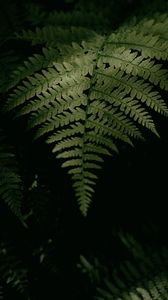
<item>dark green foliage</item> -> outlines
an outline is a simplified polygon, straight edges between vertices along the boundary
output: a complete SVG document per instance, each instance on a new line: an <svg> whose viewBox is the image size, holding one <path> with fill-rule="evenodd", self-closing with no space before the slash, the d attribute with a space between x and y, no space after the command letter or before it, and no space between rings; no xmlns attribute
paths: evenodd
<svg viewBox="0 0 168 300"><path fill-rule="evenodd" d="M104 35L77 26L71 29L51 26L40 28L34 31L25 31L18 37L25 40L29 40L34 44L41 44L46 47L41 55L35 55L12 73L9 96L4 108L5 111L10 111L15 109L14 114L18 116L28 115L28 129L36 127L36 138L45 135L48 143L54 144L53 151L57 153L56 157L63 160L62 167L66 167L74 182L73 186L82 214L86 215L92 196L97 176L96 169L100 168L105 156L118 152L118 145L116 141L120 140L132 145L134 139L142 139L143 127L158 135L152 116L152 110L164 116L168 116L168 108L157 88L168 91L167 70L160 61L166 61L168 57L167 26L167 15L157 15L150 19L145 19L136 24L126 24L110 34Z"/></svg>
<svg viewBox="0 0 168 300"><path fill-rule="evenodd" d="M16 257L15 249L12 245L7 243L1 242L0 247L0 275L3 281L4 282L12 287L22 294L27 294L28 281L26 268L22 267L22 263L18 257Z"/></svg>
<svg viewBox="0 0 168 300"><path fill-rule="evenodd" d="M9 0L0 3L0 22L1 26L0 37L0 46L2 46L3 42L8 40L9 39L10 39L13 34L13 32L19 28L20 22L21 21L19 17L19 10L16 4L17 3L13 3Z"/></svg>
<svg viewBox="0 0 168 300"><path fill-rule="evenodd" d="M15 155L13 147L8 144L8 142L7 138L4 133L0 128L0 167L1 165L0 172L0 196L3 201L7 204L12 211L18 218L22 220L23 219L22 212L23 188L23 184L21 178L19 174L19 170L16 155Z"/></svg>
<svg viewBox="0 0 168 300"><path fill-rule="evenodd" d="M97 291L95 299L100 300L110 300L114 299L127 300L155 300L153 299L162 300L167 299L168 295L168 274L167 270L168 264L168 251L166 247L155 251L147 245L142 245L131 236L129 234L121 233L119 235L122 242L127 249L129 253L130 258L121 262L116 268L115 264L106 266L101 264L96 258L92 264L89 263L85 257L81 256L81 263L79 265L83 272L87 274L91 280L92 284L96 284L97 288Z"/></svg>
<svg viewBox="0 0 168 300"><path fill-rule="evenodd" d="M14 53L13 51L7 51L9 52L1 53L0 60L1 77L0 82L0 90L1 92L5 91L9 84L9 73L14 70L17 65L18 67L18 58Z"/></svg>
<svg viewBox="0 0 168 300"><path fill-rule="evenodd" d="M0 91L1 95L0 114L0 211L2 218L0 236L0 288L2 280L2 296L9 289L12 295L9 299L14 298L16 293L18 299L36 300L51 299L54 291L53 299L91 299L93 294L96 300L163 300L168 298L167 272L168 262L167 244L164 248L162 242L151 245L143 241L138 242L131 235L118 232L111 237L109 228L105 226L107 216L101 210L97 213L99 226L91 236L90 229L95 221L94 214L99 200L94 195L97 181L101 182L98 170L108 163L113 167L108 175L111 184L116 176L119 182L114 193L108 194L108 190L104 190L101 199L101 207L107 205L106 197L112 206L107 208L109 215L115 216L115 204L121 203L120 213L116 214L116 219L137 217L139 210L137 196L143 186L138 178L133 182L125 177L128 187L113 168L116 154L129 151L130 147L146 139L150 143L152 136L157 137L162 136L161 123L167 121L168 111L167 102L168 80L168 7L164 0L160 6L155 0L151 6L150 1L140 1L142 5L131 1L85 0L49 1L19 3L19 0L14 4L7 0L0 11ZM101 262L93 249L106 249L102 244L108 236L107 246L111 238L121 253L114 254L113 246L108 260ZM121 189L129 190L128 195L133 195L138 210L132 213L124 211L126 206L119 198L123 194L123 201L127 202L124 192L120 194ZM75 193L82 215L87 216L90 203L94 198L95 204L90 216L84 220L78 216L73 200ZM81 255L80 267L89 279L86 285L77 267L80 254L87 248L86 258ZM95 247L91 246L94 241L95 234L99 237ZM67 176L59 167L68 168ZM132 190L137 179L137 191ZM148 235L149 239L155 234L154 230ZM72 180L72 190L69 181L69 174ZM120 167L118 172L122 172L127 175ZM145 169L139 178L144 177ZM143 159L144 151L139 157ZM146 175L147 181L151 178ZM137 8L140 13L135 13ZM130 223L134 225L131 218Z"/></svg>

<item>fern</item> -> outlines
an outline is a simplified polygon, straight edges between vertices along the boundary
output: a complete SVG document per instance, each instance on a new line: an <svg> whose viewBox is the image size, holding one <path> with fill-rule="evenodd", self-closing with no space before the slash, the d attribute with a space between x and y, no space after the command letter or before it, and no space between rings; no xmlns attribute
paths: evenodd
<svg viewBox="0 0 168 300"><path fill-rule="evenodd" d="M26 31L27 30L23 30L22 33L16 35L19 39L27 41L31 41L32 45L38 45L36 44L44 45L48 47L54 47L58 45L59 44L71 44L72 42L76 42L80 43L83 40L90 39L88 38L93 38L94 34L97 35L90 29L91 30L81 27L72 27L68 28L56 27L51 25L47 25L42 28L38 28L38 26L35 30L35 32L30 30Z"/></svg>
<svg viewBox="0 0 168 300"><path fill-rule="evenodd" d="M7 243L1 242L0 247L0 271L1 277L5 283L13 288L17 291L22 294L27 294L28 282L27 274L27 270L26 269L22 267L21 261L16 257L15 251L16 251L10 243Z"/></svg>
<svg viewBox="0 0 168 300"><path fill-rule="evenodd" d="M126 291L119 293L120 288L119 290L118 288L118 295L113 291L116 291L118 287L114 286L112 283L107 281L106 286L107 284L107 288L106 290L100 289L98 289L100 296L95 297L98 300L102 300L109 299L107 300L115 299L119 299L123 300L127 299L134 300L141 300L139 299L148 300L155 300L153 299L162 300L167 299L168 295L167 287L167 277L168 279L167 273L159 274L159 275L154 277L150 280L146 282L139 282L137 286L129 289L126 289ZM133 270L133 266L129 266L132 267ZM122 282L123 284L124 286L124 282Z"/></svg>
<svg viewBox="0 0 168 300"><path fill-rule="evenodd" d="M9 82L9 73L14 70L15 70L16 67L18 67L18 61L17 63L18 57L12 52L14 51L7 51L9 52L1 53L0 56L0 67L1 71L0 88L0 92L6 92L4 91L8 88Z"/></svg>
<svg viewBox="0 0 168 300"><path fill-rule="evenodd" d="M168 42L166 33L167 23L167 16L160 15L153 20L145 20L133 26L126 25L108 35L102 35L90 30L86 30L78 28L73 31L79 34L79 39L75 36L69 35L69 31L52 27L46 27L42 29L37 29L34 33L29 31L22 34L23 39L30 39L34 43L41 43L49 48L44 48L42 55L36 55L28 60L25 64L13 73L10 84L10 94L4 108L5 111L14 110L14 115L18 117L28 114L28 128L36 128L36 139L44 135L49 143L54 144L53 151L62 162L62 167L68 168L68 173L72 176L74 190L82 213L86 216L92 197L97 177L96 169L101 168L105 155L112 155L118 151L118 140L133 145L133 139L143 139L143 126L158 136L152 116L153 111L168 117L168 109L158 89L168 90L168 71L161 62L168 60Z"/></svg>
<svg viewBox="0 0 168 300"><path fill-rule="evenodd" d="M96 15L94 10L87 11L84 9L77 9L72 12L52 12L46 17L45 24L50 24L56 26L60 26L64 28L68 28L70 26L81 27L91 29L98 31L98 32L107 30L109 26L109 21L104 15L101 10L97 11Z"/></svg>
<svg viewBox="0 0 168 300"><path fill-rule="evenodd" d="M167 268L168 260L168 252L166 247L158 251L152 251L152 249L146 245L142 245L134 239L131 235L121 233L120 237L124 244L129 249L131 259L122 262L117 266L108 266L102 265L99 260L95 258L94 263L90 264L85 257L81 256L79 267L90 279L92 284L96 284L97 294L95 299L100 300L138 300L142 299L145 300L155 300L153 299L162 300L167 299L168 295L168 286L167 282L168 278Z"/></svg>
<svg viewBox="0 0 168 300"><path fill-rule="evenodd" d="M0 196L2 200L6 203L14 214L23 222L22 208L23 190L23 184L21 178L19 174L19 170L17 160L14 151L13 147L9 145L7 141L7 137L5 137L3 130L0 130L0 167L1 165L0 172Z"/></svg>

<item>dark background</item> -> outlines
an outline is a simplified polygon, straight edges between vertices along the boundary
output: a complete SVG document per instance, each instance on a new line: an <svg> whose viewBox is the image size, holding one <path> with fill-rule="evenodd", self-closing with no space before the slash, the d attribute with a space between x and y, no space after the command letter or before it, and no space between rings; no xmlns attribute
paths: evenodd
<svg viewBox="0 0 168 300"><path fill-rule="evenodd" d="M34 175L38 173L38 188L33 196L37 201L36 214L28 219L28 229L24 228L3 203L0 204L0 235L3 240L10 240L15 245L17 254L21 259L29 272L30 289L31 299L64 299L68 297L74 299L89 299L88 287L83 276L77 268L80 255L103 257L106 262L116 257L124 257L124 253L114 236L114 232L121 228L132 233L143 241L147 238L146 229L151 222L157 229L157 242L167 244L167 206L168 134L168 121L162 117L155 116L160 139L147 133L145 142L135 142L135 147L121 145L119 154L110 159L106 159L103 169L100 171L95 194L87 218L81 215L76 204L69 177L64 172L51 154L50 148L46 146L43 140L32 143L33 132L25 135L26 120L17 121L11 126L10 117L1 120L12 142L15 146L20 164L25 186L29 186L34 179ZM22 1L7 1L1 3L1 52L13 48L25 57L32 51L30 45L18 44L13 41L4 42L6 34L11 34L15 28L29 27L29 20L25 21L25 12ZM137 14L137 11L149 11L151 1L127 1L121 0L113 3L116 18L112 19L112 27L116 27L132 14ZM51 1L39 0L33 2L41 5L48 12L55 10L72 11L79 1ZM34 254L35 249L44 248L48 256L48 265L38 264L38 255ZM3 283L6 299L13 299L15 292ZM166 1L153 1L153 10L162 11ZM156 242L156 231L150 234L149 243ZM23 204L25 210L29 208L30 204L27 197ZM103 5L111 7L112 1L103 1ZM53 247L48 246L47 241L52 239ZM102 2L97 0L97 4L100 10ZM23 298L16 294L19 300Z"/></svg>

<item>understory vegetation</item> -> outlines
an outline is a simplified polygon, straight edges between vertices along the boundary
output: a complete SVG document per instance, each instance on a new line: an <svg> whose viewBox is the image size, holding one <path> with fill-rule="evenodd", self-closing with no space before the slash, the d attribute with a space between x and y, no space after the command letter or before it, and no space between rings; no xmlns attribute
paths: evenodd
<svg viewBox="0 0 168 300"><path fill-rule="evenodd" d="M168 298L168 263L167 212L166 205L167 195L168 107L167 99L168 85L168 5L166 1L129 1L87 0L41 1L27 2L7 0L0 4L0 92L1 96L0 109L0 299L24 299L28 300L59 299L136 300L164 300Z"/></svg>

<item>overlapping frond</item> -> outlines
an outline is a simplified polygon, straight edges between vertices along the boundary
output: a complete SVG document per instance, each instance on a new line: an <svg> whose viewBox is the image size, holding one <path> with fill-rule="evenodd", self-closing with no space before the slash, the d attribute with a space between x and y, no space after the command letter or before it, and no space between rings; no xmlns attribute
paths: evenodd
<svg viewBox="0 0 168 300"><path fill-rule="evenodd" d="M84 28L82 27L72 27L68 28L56 27L51 25L47 25L42 28L37 27L35 31L27 30L29 31L23 30L23 32L19 34L17 34L17 37L23 40L30 41L31 41L32 45L38 45L36 44L44 45L48 47L54 47L60 44L70 44L73 42L77 42L79 43L83 41L81 40L87 40L91 38L93 38L93 34L96 35L96 34L93 30Z"/></svg>
<svg viewBox="0 0 168 300"><path fill-rule="evenodd" d="M161 300L167 299L168 295L168 274L167 270L168 262L168 253L167 248L162 248L154 252L147 244L143 245L132 237L130 234L120 233L120 239L129 252L129 260L123 260L117 265L109 263L105 265L100 262L98 258L94 258L93 262L88 261L85 257L81 255L79 267L81 271L87 275L93 285L96 285L96 290L97 290L95 299L100 300L154 300L154 299Z"/></svg>
<svg viewBox="0 0 168 300"><path fill-rule="evenodd" d="M13 147L12 147L6 142L6 138L3 131L1 129L0 131L0 196L2 200L6 203L14 214L22 220L22 213L21 211L23 195L23 186L21 178L19 174L19 171L16 156Z"/></svg>
<svg viewBox="0 0 168 300"><path fill-rule="evenodd" d="M93 29L100 32L101 31L108 27L109 23L108 19L104 17L104 16L100 9L96 14L92 10L88 11L83 9L77 9L72 12L59 12L55 11L50 13L47 17L45 21L45 24L50 24L56 26L60 26L65 28L70 26L83 27Z"/></svg>
<svg viewBox="0 0 168 300"><path fill-rule="evenodd" d="M153 18L149 20L148 18L147 18L142 21L141 21L137 24L135 24L136 28L136 30L143 30L144 35L145 34L148 34L149 32L154 35L159 35L159 36L161 39L166 41L168 38L168 34L166 29L168 25L168 14L166 13L161 15L157 13L153 15Z"/></svg>
<svg viewBox="0 0 168 300"><path fill-rule="evenodd" d="M105 288L98 288L97 290L99 295L95 298L98 300L113 299L119 300L118 299L124 300L126 299L137 300L141 299L148 300L152 300L156 299L161 300L167 299L168 295L168 275L167 271L168 257L168 253L166 249L156 252L152 252L150 248L146 248L142 246L129 235L122 235L122 240L124 240L124 244L129 248L129 250L133 256L134 261L127 261L123 262L117 270L113 271L110 277L113 279L106 279L104 284Z"/></svg>
<svg viewBox="0 0 168 300"><path fill-rule="evenodd" d="M168 56L167 51L167 47L168 43L167 39L163 40L161 36L150 33L147 34L140 30L136 30L136 26L132 31L129 27L122 30L111 34L108 40L108 44L111 44L111 47L118 48L120 45L120 47L124 47L127 49L131 49L140 51L144 58L155 58L159 60L161 59L166 61Z"/></svg>
<svg viewBox="0 0 168 300"><path fill-rule="evenodd" d="M168 117L168 109L158 89L168 90L168 71L160 62L168 59L168 43L165 36L164 41L162 30L162 23L167 24L164 17L160 16L156 22L154 30L148 33L138 25L122 28L108 36L100 35L90 30L79 29L75 30L79 38L73 42L74 36L62 29L52 27L40 29L23 34L33 41L41 43L52 47L43 50L43 55L36 55L28 60L25 64L13 73L13 85L19 83L11 92L5 106L6 111L15 109L15 116L29 115L28 128L36 128L36 138L45 135L48 143L54 143L53 153L56 153L56 157L62 160L62 166L68 168L68 172L73 178L75 192L82 212L85 216L94 191L93 186L97 177L96 170L101 167L105 155L111 155L119 150L116 141L117 139L132 145L132 138L142 139L142 127L146 128L158 136L152 116L153 111Z"/></svg>
<svg viewBox="0 0 168 300"><path fill-rule="evenodd" d="M111 45L107 45L104 50L104 51L101 55L99 60L99 64L109 64L114 67L121 70L126 73L132 75L141 77L145 80L148 80L150 84L151 83L157 86L159 85L161 89L163 89L168 90L168 70L163 68L162 64L158 63L154 60L150 58L147 58L142 55L141 55L136 51L134 51L133 53L131 49L127 49L124 47L120 47L120 46L112 51L111 50Z"/></svg>

